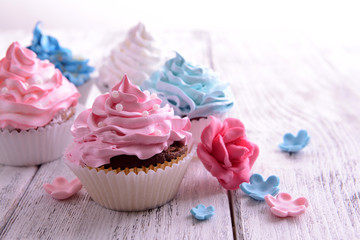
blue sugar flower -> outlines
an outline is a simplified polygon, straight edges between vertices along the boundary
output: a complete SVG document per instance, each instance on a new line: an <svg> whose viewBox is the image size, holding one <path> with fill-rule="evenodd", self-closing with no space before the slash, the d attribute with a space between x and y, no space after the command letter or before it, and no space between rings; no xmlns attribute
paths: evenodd
<svg viewBox="0 0 360 240"><path fill-rule="evenodd" d="M80 86L90 79L90 74L95 70L94 67L88 65L89 59L82 59L74 58L71 50L60 46L58 40L54 37L43 34L40 28L40 24L38 21L33 32L33 37L32 44L28 48L36 53L38 58L42 60L48 59L52 63L61 71L66 78L76 86Z"/></svg>
<svg viewBox="0 0 360 240"><path fill-rule="evenodd" d="M270 176L265 182L260 174L253 174L250 178L250 184L248 183L243 183L239 186L244 193L257 200L262 201L264 200L264 196L270 194L274 197L279 191L280 190L278 186L279 186L280 181L278 177L274 175Z"/></svg>
<svg viewBox="0 0 360 240"><path fill-rule="evenodd" d="M279 143L279 148L283 151L293 153L299 152L302 149L307 145L310 139L306 130L300 130L297 135L296 138L293 134L289 133L286 133L283 138L284 142L280 144Z"/></svg>
<svg viewBox="0 0 360 240"><path fill-rule="evenodd" d="M195 208L190 209L192 210L190 211L194 218L196 218L198 220L207 220L214 216L215 212L215 208L212 206L206 207L202 204L200 204L195 207Z"/></svg>

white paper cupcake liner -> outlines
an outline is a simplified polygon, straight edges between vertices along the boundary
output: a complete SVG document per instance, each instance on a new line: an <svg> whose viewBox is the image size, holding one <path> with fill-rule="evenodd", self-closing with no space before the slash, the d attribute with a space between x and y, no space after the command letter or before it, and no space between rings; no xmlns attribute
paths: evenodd
<svg viewBox="0 0 360 240"><path fill-rule="evenodd" d="M103 170L90 169L86 167L82 167L71 162L65 159L65 162L74 173L78 177L93 200L106 208L119 211L140 211L157 207L162 205L173 199L178 191L184 175L191 160L196 150L189 152L183 159L169 167L169 166L164 169L159 168L155 171L151 170L146 173L142 171L137 174L132 172L126 175L123 171L117 173L114 171L108 171L107 173Z"/></svg>
<svg viewBox="0 0 360 240"><path fill-rule="evenodd" d="M6 129L0 129L0 164L15 166L25 166L36 165L52 161L60 158L72 139L70 129L75 117L72 118L62 123L50 124L44 127L41 127L37 129L32 129L25 131L24 130L19 132L15 130L10 131Z"/></svg>

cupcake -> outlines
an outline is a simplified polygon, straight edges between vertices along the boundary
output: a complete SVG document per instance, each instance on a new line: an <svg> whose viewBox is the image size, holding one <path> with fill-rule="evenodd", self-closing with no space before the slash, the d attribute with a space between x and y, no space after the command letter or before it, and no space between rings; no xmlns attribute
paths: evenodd
<svg viewBox="0 0 360 240"><path fill-rule="evenodd" d="M79 96L75 86L68 81L54 65L47 60L42 61L36 57L34 52L21 46L18 42L14 42L9 47L4 58L0 60L0 163L15 166L20 166L35 165L51 161L61 157L62 154L71 139L70 128L73 122L73 117Z"/></svg>
<svg viewBox="0 0 360 240"><path fill-rule="evenodd" d="M141 91L138 87L132 84L125 75L121 81L112 88L110 92L99 96L95 99L92 108L82 112L75 121L72 130L74 141L66 151L65 162L80 180L94 201L107 208L120 211L139 211L160 206L171 200L176 195L184 174L195 150L189 151L187 145L191 136L189 119L175 116L172 108L168 105L160 107L161 101L155 94L151 95Z"/></svg>
<svg viewBox="0 0 360 240"><path fill-rule="evenodd" d="M108 91L123 78L124 74L128 76L134 84L139 85L145 80L149 78L152 73L160 67L161 63L161 52L151 34L146 31L145 26L141 23L140 23L131 29L130 29L125 40L112 50L110 56L105 61L99 72L99 76L97 84L102 92L106 92Z"/></svg>
<svg viewBox="0 0 360 240"><path fill-rule="evenodd" d="M240 184L244 182L249 182L250 172L253 165L259 154L259 149L257 145L247 140L244 124L240 120L233 118L228 118L221 122L221 120L215 117L209 116L210 122L204 129L201 135L201 141L198 145L197 150L197 155L205 167L213 176L217 178L222 187L228 190L234 190L239 189Z"/></svg>
<svg viewBox="0 0 360 240"><path fill-rule="evenodd" d="M224 118L225 115L233 105L231 92L227 83L220 81L218 74L210 69L188 63L178 52L175 57L167 61L161 69L152 74L151 78L145 81L141 87L144 90L149 90L152 92L157 93L163 104L168 104L174 108L175 114L182 117L187 116L191 121L191 131L193 135L192 141L194 145L200 141L200 135L203 129L209 122L208 116L212 115Z"/></svg>
<svg viewBox="0 0 360 240"><path fill-rule="evenodd" d="M81 95L80 102L85 103L92 84L89 83L90 78L90 74L94 71L93 67L88 65L89 60L76 57L74 57L71 50L60 46L58 40L54 37L43 34L40 28L40 23L37 23L34 29L33 34L33 39L31 45L27 47L36 53L39 59L44 60L46 59L53 63L57 69L59 69L66 78L77 87Z"/></svg>

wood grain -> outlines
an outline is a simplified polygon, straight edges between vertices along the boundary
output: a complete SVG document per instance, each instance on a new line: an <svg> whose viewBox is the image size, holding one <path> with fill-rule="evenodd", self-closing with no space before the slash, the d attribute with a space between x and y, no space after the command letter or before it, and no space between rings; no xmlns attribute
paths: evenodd
<svg viewBox="0 0 360 240"><path fill-rule="evenodd" d="M360 140L356 126L359 122L360 111L358 104L360 99L357 89L358 83L353 83L359 76L350 78L341 73L334 62L330 62L329 53L326 57L322 53L330 50L320 44L295 36L276 34L269 36L254 35L243 38L241 34L230 34L226 35L212 34L214 65L230 83L237 97L237 109L233 114L244 122L248 131L248 137L260 146L260 156L252 170L267 176L275 174L281 178L280 190L291 194L295 197L304 196L310 200L310 206L306 214L296 218L279 219L271 215L266 204L249 199L240 191L232 192L237 235L239 239L275 238L296 239L353 239L359 236L359 188L359 144ZM291 155L280 152L277 146L282 140L282 135L287 132L296 133L300 128L307 129L311 137L310 145L300 153ZM342 51L344 59L346 54ZM222 42L227 44L215 44Z"/></svg>
<svg viewBox="0 0 360 240"><path fill-rule="evenodd" d="M8 166L0 165L0 233L2 232L10 217L11 217L24 193L29 185L33 177L36 173L38 169L36 166L32 167L12 167Z"/></svg>

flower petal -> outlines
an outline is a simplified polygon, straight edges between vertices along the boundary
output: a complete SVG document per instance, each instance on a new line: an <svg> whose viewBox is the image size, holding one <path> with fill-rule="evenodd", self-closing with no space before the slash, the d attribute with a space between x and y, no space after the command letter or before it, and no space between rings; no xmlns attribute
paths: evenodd
<svg viewBox="0 0 360 240"><path fill-rule="evenodd" d="M269 194L270 195L266 195L264 198L266 202L268 205L269 206L272 208L272 207L276 206L276 205L278 201L276 198Z"/></svg>
<svg viewBox="0 0 360 240"><path fill-rule="evenodd" d="M215 151L212 151L212 154L215 159L226 168L228 168L232 166L232 164L229 159L229 155L221 135L217 135L214 139L212 145L212 149Z"/></svg>
<svg viewBox="0 0 360 240"><path fill-rule="evenodd" d="M223 124L226 129L230 128L234 128L237 127L245 129L244 125L239 119L233 118L228 118L224 120Z"/></svg>
<svg viewBox="0 0 360 240"><path fill-rule="evenodd" d="M280 182L279 177L278 177L274 175L273 175L269 177L268 178L266 181L267 184L275 187L279 186Z"/></svg>
<svg viewBox="0 0 360 240"><path fill-rule="evenodd" d="M244 182L240 184L240 188L243 192L247 194L251 194L254 188L254 186L248 183Z"/></svg>
<svg viewBox="0 0 360 240"><path fill-rule="evenodd" d="M304 197L299 197L301 198L298 198L293 202L297 205L303 205L307 207L309 206L308 200Z"/></svg>
<svg viewBox="0 0 360 240"><path fill-rule="evenodd" d="M51 194L55 189L55 188L52 184L46 183L42 185L44 186L43 187L45 191L49 194Z"/></svg>
<svg viewBox="0 0 360 240"><path fill-rule="evenodd" d="M207 152L207 150L204 144L200 143L199 142L197 149L197 153L199 158L205 167L213 176L217 178L222 176L226 174L226 172L227 172L215 158Z"/></svg>
<svg viewBox="0 0 360 240"><path fill-rule="evenodd" d="M256 183L260 184L264 182L262 175L258 174L253 174L250 178L250 183L252 184Z"/></svg>
<svg viewBox="0 0 360 240"><path fill-rule="evenodd" d="M212 151L212 141L217 134L218 134L222 127L220 120L215 117L211 116L209 116L211 119L211 121L209 125L205 127L201 135L201 140L204 145L205 145L206 149L210 152Z"/></svg>
<svg viewBox="0 0 360 240"><path fill-rule="evenodd" d="M289 213L286 211L280 209L276 207L272 207L271 209L270 207L270 211L276 216L281 217L287 217Z"/></svg>
<svg viewBox="0 0 360 240"><path fill-rule="evenodd" d="M230 158L232 162L240 162L245 158L247 158L243 156L247 156L249 152L248 148L246 148L246 147L233 144L227 144L226 147Z"/></svg>
<svg viewBox="0 0 360 240"><path fill-rule="evenodd" d="M225 143L228 143L234 141L239 138L244 138L245 136L245 129L243 128L237 127L233 127L235 128L230 128L225 130L224 133L223 138Z"/></svg>
<svg viewBox="0 0 360 240"><path fill-rule="evenodd" d="M219 183L220 182L222 186L228 190L235 190L239 189L240 184L244 182L248 182L249 180L249 172L247 171L238 171L240 172L229 171L227 175L225 176L228 178L219 179ZM233 174L230 174L231 173Z"/></svg>

